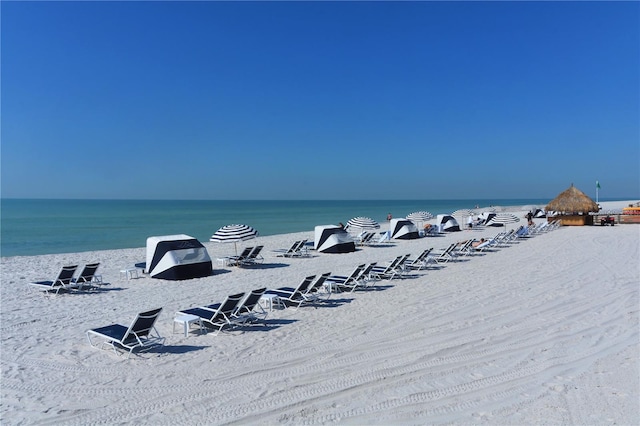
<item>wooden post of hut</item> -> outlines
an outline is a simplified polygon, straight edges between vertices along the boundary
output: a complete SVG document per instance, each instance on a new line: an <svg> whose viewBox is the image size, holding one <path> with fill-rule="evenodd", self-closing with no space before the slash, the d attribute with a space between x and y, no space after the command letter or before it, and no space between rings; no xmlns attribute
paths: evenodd
<svg viewBox="0 0 640 426"><path fill-rule="evenodd" d="M571 184L569 188L561 193L546 206L546 211L555 211L557 215L553 217L548 218L549 221L560 219L562 225L593 225L593 216L588 213L597 213L600 207L589 197Z"/></svg>

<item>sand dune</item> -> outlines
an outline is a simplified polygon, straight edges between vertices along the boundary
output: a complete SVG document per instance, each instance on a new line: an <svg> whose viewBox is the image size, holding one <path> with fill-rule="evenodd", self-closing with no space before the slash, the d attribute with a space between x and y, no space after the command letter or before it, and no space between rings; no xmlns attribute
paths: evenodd
<svg viewBox="0 0 640 426"><path fill-rule="evenodd" d="M325 273L348 274L357 263L376 261L381 264L404 252L416 255L426 247L444 248L449 242L496 235L497 229L463 231L440 237L395 242L389 247L366 247L354 253L338 255L317 254L307 259L284 259L271 252L303 237L313 239L312 232L265 237L253 241L265 245L265 264L257 268L224 268L217 266L213 277L175 282L144 278L128 281L120 277L119 270L144 259L144 248L43 256L2 258L2 424L98 424L102 423L191 424L260 423L434 424L636 424L640 417L638 371L640 355L639 334L640 226L624 225L612 227L565 227L462 260L437 270L418 271L401 280L381 281L363 291L335 294L321 306L272 311L263 325L210 335L172 333L172 315L179 309L217 302L233 292L297 284L305 275ZM168 339L165 347L126 360L88 345L84 331L115 322L127 324L139 311L164 306L157 330ZM107 289L96 293L68 294L47 298L26 291L26 282L55 275L62 264L99 261ZM231 248L205 243L213 258Z"/></svg>

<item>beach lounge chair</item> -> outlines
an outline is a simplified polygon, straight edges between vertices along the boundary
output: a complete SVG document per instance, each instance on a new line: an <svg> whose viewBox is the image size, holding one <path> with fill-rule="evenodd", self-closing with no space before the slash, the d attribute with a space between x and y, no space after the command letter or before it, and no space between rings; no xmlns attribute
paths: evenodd
<svg viewBox="0 0 640 426"><path fill-rule="evenodd" d="M476 248L476 249L480 248L479 252L480 251L483 251L489 248L500 247L501 247L502 241L506 234L505 232L500 232L493 237L489 239L482 244L477 247Z"/></svg>
<svg viewBox="0 0 640 426"><path fill-rule="evenodd" d="M516 231L515 235L515 239L525 239L530 237L531 236L529 227L523 225Z"/></svg>
<svg viewBox="0 0 640 426"><path fill-rule="evenodd" d="M358 242L359 246L363 246L372 244L377 233L373 232L364 232L364 233L360 235Z"/></svg>
<svg viewBox="0 0 640 426"><path fill-rule="evenodd" d="M275 250L273 251L280 254L277 254L278 257L292 257L297 256L299 252L298 251L300 247L300 245L305 240L298 240L293 243L288 249L281 249Z"/></svg>
<svg viewBox="0 0 640 426"><path fill-rule="evenodd" d="M227 297L223 302L206 306L182 310L177 313L182 314L194 315L200 317L202 323L206 328L215 330L215 335L228 325L232 325L232 319L234 314L245 294L246 293L238 293Z"/></svg>
<svg viewBox="0 0 640 426"><path fill-rule="evenodd" d="M249 322L254 322L259 319L265 319L268 314L259 303L260 299L266 290L266 288L260 288L250 292L243 301L239 304L234 312L233 311L231 322L243 324Z"/></svg>
<svg viewBox="0 0 640 426"><path fill-rule="evenodd" d="M260 245L254 248L244 259L241 259L237 262L238 266L248 266L263 262L264 260L261 254L260 254L264 246Z"/></svg>
<svg viewBox="0 0 640 426"><path fill-rule="evenodd" d="M305 277L297 287L282 287L275 289L270 289L265 292L265 294L269 294L276 295L278 298L286 307L293 306L297 309L304 303L308 301L303 295L307 292L312 283L315 278L315 275Z"/></svg>
<svg viewBox="0 0 640 426"><path fill-rule="evenodd" d="M365 268L367 264L361 264L356 266L354 270L347 276L333 275L327 278L327 282L329 286L330 292L339 291L340 286L347 286L351 285L353 281L357 280L361 273Z"/></svg>
<svg viewBox="0 0 640 426"><path fill-rule="evenodd" d="M512 229L504 234L501 239L501 244L507 244L511 242L515 237L516 229Z"/></svg>
<svg viewBox="0 0 640 426"><path fill-rule="evenodd" d="M33 282L29 283L30 288L44 291L44 294L53 294L57 295L60 291L69 291L76 290L80 287L73 281L73 277L79 265L63 266L54 280L46 280Z"/></svg>
<svg viewBox="0 0 640 426"><path fill-rule="evenodd" d="M250 246L252 247L248 247L244 248L240 255L232 256L228 258L227 259L228 264L231 265L238 265L240 261L241 261L247 258L254 249L256 247Z"/></svg>
<svg viewBox="0 0 640 426"><path fill-rule="evenodd" d="M545 228L548 226L548 222L542 222L535 225L536 226L529 227L529 234L533 236L538 235L545 232Z"/></svg>
<svg viewBox="0 0 640 426"><path fill-rule="evenodd" d="M371 276L372 270L377 267L377 263L374 262L367 265L352 279L344 283L335 285L337 291L344 292L352 292L359 288L363 288L368 286L369 282L375 280L375 277Z"/></svg>
<svg viewBox="0 0 640 426"><path fill-rule="evenodd" d="M86 332L89 342L92 347L97 347L110 346L118 355L118 349L128 351L127 359L135 349L147 350L153 347L164 345L164 339L157 332L155 328L155 324L163 308L158 308L147 312L139 313L128 327L118 324L114 324L107 326L89 330ZM97 345L91 338L101 340Z"/></svg>
<svg viewBox="0 0 640 426"><path fill-rule="evenodd" d="M400 277L403 273L404 263L410 256L410 254L398 256L394 259L385 267L374 267L369 274L372 279L387 279L391 280L396 277Z"/></svg>
<svg viewBox="0 0 640 426"><path fill-rule="evenodd" d="M492 246L493 242L494 242L493 239L489 239L482 242L474 247L472 246L471 250L475 251L476 252L483 252Z"/></svg>
<svg viewBox="0 0 640 426"><path fill-rule="evenodd" d="M306 293L303 293L303 297L309 301L313 302L319 300L321 292L320 290L325 288L325 283L328 278L331 274L330 271L329 273L325 273L321 275L318 279L309 286ZM331 293L326 292L328 297Z"/></svg>
<svg viewBox="0 0 640 426"><path fill-rule="evenodd" d="M459 245L456 245L456 247L451 253L454 257L454 261L456 256L457 257L466 256L471 253L471 251L472 245L475 240L476 239L470 239L465 241Z"/></svg>
<svg viewBox="0 0 640 426"><path fill-rule="evenodd" d="M367 287L371 281L375 281L376 278L371 276L371 272L377 267L377 262L372 262L365 267L360 274L356 279L359 287Z"/></svg>
<svg viewBox="0 0 640 426"><path fill-rule="evenodd" d="M293 243L289 249L283 250L273 250L276 252L281 253L276 256L281 257L304 257L308 256L308 251L306 247L307 239L303 240L300 240Z"/></svg>
<svg viewBox="0 0 640 426"><path fill-rule="evenodd" d="M389 231L384 231L379 234L379 237L377 242L375 242L376 244L389 243L391 240L391 232Z"/></svg>
<svg viewBox="0 0 640 426"><path fill-rule="evenodd" d="M454 242L443 251L432 256L429 256L429 259L438 263L441 264L447 263L450 260L454 259L453 254L452 256L452 251L455 250L457 243Z"/></svg>
<svg viewBox="0 0 640 426"><path fill-rule="evenodd" d="M434 248L429 248L420 253L415 259L407 259L404 264L406 269L413 270L422 270L423 268L427 268L430 263L434 263L435 261L429 259L429 256L433 249Z"/></svg>
<svg viewBox="0 0 640 426"><path fill-rule="evenodd" d="M497 234L492 238L488 241L490 242L489 247L500 247L502 240L505 237L506 233L504 232L500 232Z"/></svg>
<svg viewBox="0 0 640 426"><path fill-rule="evenodd" d="M96 288L103 285L102 279L101 275L97 275L96 273L101 263L93 263L91 264L86 264L78 277L73 279L73 283L78 287L78 290L82 290L85 288L91 289Z"/></svg>

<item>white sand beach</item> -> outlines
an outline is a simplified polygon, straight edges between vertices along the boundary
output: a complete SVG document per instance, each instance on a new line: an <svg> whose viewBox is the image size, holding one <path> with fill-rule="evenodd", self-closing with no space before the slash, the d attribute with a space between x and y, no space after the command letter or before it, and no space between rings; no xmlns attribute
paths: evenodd
<svg viewBox="0 0 640 426"><path fill-rule="evenodd" d="M384 263L403 253L414 257L427 247L444 248L451 242L497 235L499 228L483 228L359 249L350 254L314 254L309 258L282 258L273 253L300 238L314 239L310 232L256 238L245 245L264 245L264 263L256 268L220 267L215 258L229 253L233 246L204 243L214 261L214 276L183 281L166 281L144 277L127 281L119 271L145 260L145 248L8 258L1 259L1 421L3 425L46 424L334 424L637 424L640 417L640 297L640 225L561 227L561 228L463 258L435 270L413 271L406 278L375 282L370 288L331 295L328 302L294 309L274 309L262 325L227 330L217 335L173 332L173 317L178 310L222 301L228 294L263 287L296 286L305 276L329 272L346 276L358 263ZM128 325L138 312L164 307L156 326L166 346L126 358L89 346L85 330L115 323ZM62 265L100 262L105 288L96 292L68 293L48 298L27 289L29 281L54 277ZM521 220L509 229L525 224L523 208L510 208ZM626 206L628 202L602 203L604 210Z"/></svg>

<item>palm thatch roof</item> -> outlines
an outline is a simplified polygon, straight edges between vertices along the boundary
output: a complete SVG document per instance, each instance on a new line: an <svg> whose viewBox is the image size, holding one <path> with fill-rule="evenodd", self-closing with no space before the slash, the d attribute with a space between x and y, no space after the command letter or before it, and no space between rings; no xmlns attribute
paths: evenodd
<svg viewBox="0 0 640 426"><path fill-rule="evenodd" d="M598 212L600 207L589 197L581 191L573 186L573 183L569 188L561 193L545 207L547 211L552 211L568 213L579 213Z"/></svg>

